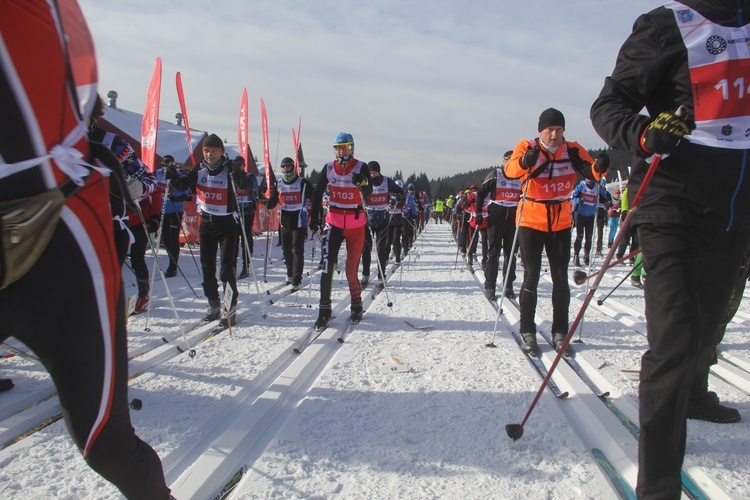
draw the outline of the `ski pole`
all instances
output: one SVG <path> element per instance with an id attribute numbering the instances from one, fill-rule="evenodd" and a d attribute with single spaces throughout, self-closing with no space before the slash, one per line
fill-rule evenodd
<path id="1" fill-rule="evenodd" d="M 545 388 L 561 358 L 567 349 L 572 336 L 605 273 L 620 242 L 626 232 L 622 229 L 616 236 L 615 241 L 606 256 L 599 271 L 595 274 L 596 278 L 592 286 L 587 293 L 579 311 L 551 365 L 524 417 L 520 424 L 506 424 L 506 432 L 511 439 L 516 440 L 523 436 L 523 428 Z M 635 196 L 631 209 L 623 222 L 624 229 L 629 226 L 639 201 L 655 172 L 661 160 L 661 155 L 655 155 Z"/>
<path id="2" fill-rule="evenodd" d="M 595 256 L 594 248 L 596 247 L 596 243 L 598 239 L 597 228 L 598 230 L 598 206 L 601 187 L 597 182 L 596 189 L 596 197 L 595 208 L 592 231 L 591 230 L 592 239 L 588 255 L 589 264 L 587 270 L 590 275 L 593 267 Z M 573 342 L 579 343 L 583 343 L 582 334 L 584 319 L 582 316 L 578 331 L 578 338 Z M 584 292 L 584 293 L 588 293 L 588 280 Z"/>
<path id="3" fill-rule="evenodd" d="M 186 350 L 192 359 L 195 355 L 195 350 L 191 348 L 191 346 L 186 334 L 184 327 L 180 319 L 165 277 L 158 260 L 158 255 L 157 250 L 149 237 L 148 239 L 149 244 L 155 263 L 158 268 L 160 277 L 165 289 L 169 303 L 179 327 L 184 341 L 186 345 Z M 138 215 L 139 215 L 141 223 L 148 237 L 148 230 L 140 205 L 136 205 Z"/>
<path id="4" fill-rule="evenodd" d="M 271 248 L 270 233 L 270 211 L 266 216 L 266 253 L 264 263 L 264 274 L 263 272 L 264 283 L 267 283 L 267 274 Z"/>
<path id="5" fill-rule="evenodd" d="M 264 308 L 263 301 L 258 281 L 252 260 L 250 257 L 249 262 L 249 266 L 251 269 L 259 300 L 259 304 L 263 318 L 267 318 L 267 313 Z M 243 234 L 243 239 L 246 255 L 250 256 L 250 251 L 245 224 L 244 217 L 240 215 L 240 229 Z M 239 204 L 237 194 L 237 184 L 235 183 L 233 174 L 229 172 L 230 179 L 233 189 L 232 189 L 236 206 L 239 207 Z M 229 319 L 229 314 L 227 314 L 227 319 Z"/>
<path id="6" fill-rule="evenodd" d="M 376 239 L 376 258 L 378 270 L 382 279 L 383 289 L 386 295 L 387 305 L 389 308 L 393 307 L 393 303 L 390 299 L 388 292 L 388 288 L 386 282 L 386 277 L 385 272 L 382 267 L 380 260 L 380 256 L 377 250 L 378 249 L 380 240 L 385 237 L 386 237 L 386 234 L 383 234 L 380 239 Z"/>
<path id="7" fill-rule="evenodd" d="M 315 265 L 315 261 L 316 239 L 321 243 L 321 252 L 322 250 L 322 242 L 318 236 L 316 232 L 312 232 L 312 241 L 311 264 L 309 274 L 310 280 L 308 284 L 308 302 L 307 307 L 312 309 L 312 300 L 311 296 L 312 292 L 312 285 Z"/>
<path id="8" fill-rule="evenodd" d="M 202 277 L 202 270 L 200 266 L 199 266 L 191 245 L 189 241 L 188 235 L 182 222 L 182 218 L 180 218 L 180 229 L 185 239 L 185 245 L 188 249 L 196 268 Z"/>
<path id="9" fill-rule="evenodd" d="M 636 269 L 642 267 L 640 265 L 632 267 L 628 273 L 622 279 L 604 298 L 597 300 L 597 305 L 601 306 L 604 302 L 610 296 L 631 276 Z"/>
<path id="10" fill-rule="evenodd" d="M 516 226 L 512 243 L 509 261 L 515 258 L 516 249 L 518 244 L 518 237 L 520 230 L 520 222 L 524 207 L 526 198 L 526 191 L 529 181 L 528 177 L 522 186 L 523 196 L 516 218 Z M 497 347 L 494 343 L 496 336 L 499 318 L 502 313 L 502 306 L 505 296 L 505 291 L 511 267 L 510 262 L 506 269 L 504 269 L 504 274 L 502 288 L 503 291 L 499 302 L 498 303 L 498 310 L 493 330 L 493 334 L 490 343 L 486 344 L 486 347 Z"/>

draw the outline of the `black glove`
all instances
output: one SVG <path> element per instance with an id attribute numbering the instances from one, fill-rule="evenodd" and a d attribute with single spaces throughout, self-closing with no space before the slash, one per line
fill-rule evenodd
<path id="1" fill-rule="evenodd" d="M 521 168 L 528 169 L 533 167 L 536 165 L 540 151 L 539 147 L 534 147 L 529 149 L 525 152 L 520 161 Z"/>
<path id="2" fill-rule="evenodd" d="M 481 213 L 477 213 L 476 216 L 476 224 L 477 226 L 482 224 L 483 221 L 483 217 Z"/>
<path id="3" fill-rule="evenodd" d="M 149 233 L 155 233 L 158 231 L 160 224 L 160 219 L 158 216 L 154 215 L 149 218 L 146 224 Z"/>
<path id="4" fill-rule="evenodd" d="M 695 123 L 691 120 L 685 120 L 686 112 L 685 107 L 681 106 L 675 113 L 665 112 L 660 113 L 647 127 L 641 137 L 641 146 L 648 152 L 659 154 L 663 154 L 671 152 L 677 145 L 684 135 L 688 134 L 695 129 Z"/>
<path id="5" fill-rule="evenodd" d="M 309 229 L 314 233 L 315 233 L 319 230 L 320 226 L 320 221 L 317 219 L 311 219 L 308 225 Z"/>
<path id="6" fill-rule="evenodd" d="M 228 159 L 226 168 L 229 174 L 236 180 L 239 176 L 244 174 L 243 169 L 235 162 Z"/>
<path id="7" fill-rule="evenodd" d="M 357 186 L 359 187 L 363 187 L 367 185 L 367 180 L 363 174 L 359 173 L 354 173 L 352 177 L 352 183 Z"/>
<path id="8" fill-rule="evenodd" d="M 601 153 L 595 162 L 594 167 L 597 173 L 604 173 L 608 170 L 610 163 L 610 157 L 605 153 Z"/>
<path id="9" fill-rule="evenodd" d="M 169 180 L 173 180 L 178 178 L 177 168 L 175 164 L 171 162 L 171 164 L 165 167 L 164 169 L 165 179 Z"/>
<path id="10" fill-rule="evenodd" d="M 587 162 L 585 162 L 581 159 L 579 149 L 574 147 L 572 148 L 568 148 L 568 153 L 569 159 L 571 163 L 576 170 L 583 171 Z"/>

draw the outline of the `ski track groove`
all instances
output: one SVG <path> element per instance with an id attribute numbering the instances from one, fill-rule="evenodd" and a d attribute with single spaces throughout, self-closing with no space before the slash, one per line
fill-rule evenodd
<path id="1" fill-rule="evenodd" d="M 175 497 L 188 499 L 215 498 L 240 471 L 250 469 L 291 415 L 294 409 L 305 397 L 322 372 L 328 367 L 343 343 L 337 339 L 345 338 L 355 330 L 357 325 L 350 322 L 345 313 L 350 301 L 348 292 L 332 309 L 332 315 L 336 318 L 305 349 L 298 353 L 293 349 L 302 339 L 306 338 L 314 327 L 308 328 L 302 337 L 283 351 L 271 365 L 253 380 L 216 415 L 232 415 L 223 419 L 222 425 L 213 426 L 219 430 L 205 432 L 202 440 L 185 450 L 177 450 L 169 455 L 169 466 L 165 466 L 165 474 Z M 372 298 L 373 281 L 361 291 L 364 315 L 378 297 Z M 394 275 L 392 268 L 386 276 L 389 281 Z M 239 482 L 232 489 L 240 488 Z M 173 454 L 178 460 L 172 462 Z"/>
<path id="2" fill-rule="evenodd" d="M 246 385 L 218 411 L 199 441 L 180 445 L 164 459 L 165 476 L 177 498 L 213 498 L 238 471 L 251 468 L 334 357 L 341 345 L 336 338 L 353 333 L 356 329 L 343 314 L 349 302 L 348 292 L 334 307 L 333 315 L 338 317 L 313 343 L 298 355 L 292 351 L 295 341 Z M 576 352 L 574 360 L 580 367 L 580 374 L 566 363 L 559 363 L 552 378 L 561 389 L 571 393 L 567 399 L 552 398 L 600 467 L 615 495 L 622 497 L 622 491 L 615 486 L 594 452 L 600 450 L 623 481 L 634 490 L 637 473 L 637 441 L 633 434 L 638 424 L 637 410 L 622 393 L 600 370 L 597 363 L 584 352 Z M 0 447 L 6 447 L 60 418 L 59 403 L 51 380 L 44 387 L 0 409 Z M 185 343 L 181 330 L 168 343 L 158 338 L 131 350 L 129 369 L 131 380 L 182 354 L 176 347 Z M 733 355 L 719 353 L 719 362 L 712 374 L 750 395 L 750 363 Z M 612 296 L 602 306 L 590 306 L 645 338 L 646 326 L 643 314 L 617 302 Z M 259 299 L 256 293 L 247 293 L 255 302 L 238 312 L 238 320 L 262 313 L 261 302 L 266 309 L 281 306 L 294 294 L 283 294 L 284 284 L 266 290 Z M 716 479 L 686 459 L 683 471 L 711 498 L 729 498 Z M 498 337 L 517 326 L 519 312 L 510 301 L 504 300 L 498 324 Z M 215 323 L 198 322 L 185 331 L 190 348 L 197 348 L 214 329 Z M 418 238 L 413 253 L 398 269 L 389 264 L 388 281 L 419 260 Z M 539 357 L 548 370 L 556 354 L 552 346 L 542 343 Z M 372 296 L 374 281 L 363 292 L 363 307 L 365 314 L 374 301 L 387 294 L 381 292 L 375 300 Z M 585 293 L 571 281 L 571 307 L 580 306 Z M 614 276 L 615 268 L 602 281 L 612 287 L 622 276 Z M 483 275 L 479 264 L 472 275 L 483 291 Z M 536 318 L 538 330 L 549 331 L 549 321 Z M 612 406 L 633 425 L 629 428 L 613 414 Z M 737 324 L 745 324 L 750 316 L 742 313 L 732 321 Z M 496 317 L 498 308 L 482 297 L 482 301 Z M 295 296 L 305 306 L 301 296 L 307 289 L 304 284 Z M 189 288 L 174 297 L 191 295 Z M 313 277 L 305 270 L 305 280 L 312 281 Z M 469 270 L 464 259 L 461 272 Z M 548 273 L 541 278 L 551 282 Z"/>
<path id="3" fill-rule="evenodd" d="M 553 398 L 584 445 L 588 447 L 616 495 L 630 498 L 630 492 L 623 493 L 621 481 L 611 479 L 613 472 L 634 491 L 637 480 L 637 436 L 639 432 L 637 411 L 611 382 L 598 371 L 587 357 L 574 349 L 574 356 L 571 360 L 563 356 L 551 378 L 561 389 L 570 393 L 567 399 Z M 683 493 L 690 498 L 731 498 L 717 480 L 686 458 L 683 470 Z M 597 310 L 606 310 L 610 318 L 630 328 L 635 326 L 645 331 L 645 318 L 639 317 L 636 312 L 608 298 L 606 303 L 611 307 L 597 306 Z M 557 353 L 551 344 L 548 331 L 551 322 L 536 315 L 537 332 L 547 341 L 544 345 L 540 344 L 540 355 L 548 371 Z M 521 312 L 511 300 L 503 299 L 502 304 L 503 312 L 498 323 L 498 335 L 503 334 L 502 325 L 509 331 L 516 331 Z M 571 280 L 571 299 L 577 299 L 578 305 L 571 300 L 572 311 L 577 312 L 585 296 Z M 484 291 L 484 277 L 480 266 L 473 275 L 481 290 Z M 483 302 L 488 303 L 496 315 L 500 297 L 495 304 L 483 298 Z M 603 453 L 610 462 L 605 465 L 599 458 L 599 453 Z M 548 273 L 542 273 L 542 279 L 552 283 Z M 574 363 L 580 365 L 580 371 L 572 367 Z M 497 288 L 501 288 L 502 273 Z M 635 329 L 641 335 L 646 335 Z"/>
<path id="4" fill-rule="evenodd" d="M 56 390 L 50 379 L 44 382 L 45 387 L 0 408 L 0 450 L 7 448 L 60 419 L 61 411 Z M 184 330 L 173 332 L 167 340 L 169 333 L 140 345 L 129 350 L 129 382 L 153 370 L 160 365 L 202 344 L 208 336 L 213 337 L 219 320 L 211 322 L 188 320 L 181 320 Z M 286 298 L 294 294 L 285 294 L 281 291 L 287 286 L 283 283 L 261 292 L 261 301 L 273 300 L 273 304 L 264 304 L 265 308 L 283 304 Z M 246 308 L 238 309 L 236 323 L 254 315 L 263 313 L 258 301 L 258 294 L 248 294 L 249 300 L 256 300 Z M 172 295 L 174 299 L 189 297 L 192 293 L 189 288 Z M 313 280 L 306 270 L 303 284 Z M 160 332 L 152 334 L 158 337 Z M 148 326 L 147 331 L 153 331 Z M 224 333 L 228 328 L 219 332 Z"/>

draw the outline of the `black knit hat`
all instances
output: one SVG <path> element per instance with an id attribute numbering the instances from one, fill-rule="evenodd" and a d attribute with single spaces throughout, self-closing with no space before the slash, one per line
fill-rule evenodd
<path id="1" fill-rule="evenodd" d="M 380 164 L 376 161 L 370 161 L 367 165 L 370 171 L 374 171 L 380 173 L 381 169 Z"/>
<path id="2" fill-rule="evenodd" d="M 220 137 L 215 134 L 211 134 L 204 140 L 202 148 L 210 147 L 214 147 L 222 150 L 223 151 L 225 150 L 223 142 Z"/>
<path id="3" fill-rule="evenodd" d="M 560 126 L 565 128 L 565 119 L 562 113 L 558 110 L 554 108 L 549 108 L 542 112 L 539 118 L 538 128 L 538 132 L 540 132 L 551 126 Z"/>

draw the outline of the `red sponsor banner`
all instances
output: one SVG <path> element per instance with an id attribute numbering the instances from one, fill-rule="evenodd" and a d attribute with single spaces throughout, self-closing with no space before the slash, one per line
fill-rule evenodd
<path id="1" fill-rule="evenodd" d="M 292 136 L 293 146 L 295 153 L 294 163 L 295 167 L 295 172 L 299 173 L 298 150 L 298 139 L 294 129 L 293 126 L 291 130 L 292 132 Z"/>
<path id="2" fill-rule="evenodd" d="M 190 131 L 189 122 L 184 96 L 182 81 L 180 72 L 176 72 L 176 85 L 178 97 L 185 128 L 187 145 L 191 159 L 192 165 L 196 165 L 195 159 L 193 153 L 192 143 Z"/>
<path id="3" fill-rule="evenodd" d="M 261 107 L 262 131 L 264 163 L 266 171 L 265 170 L 266 186 L 265 197 L 270 199 L 271 193 L 271 188 L 274 177 L 270 160 L 270 149 L 268 133 L 267 113 L 264 101 L 260 99 Z"/>
<path id="4" fill-rule="evenodd" d="M 241 156 L 244 158 L 246 167 L 249 165 L 248 152 L 249 137 L 248 116 L 248 100 L 246 88 L 243 87 L 238 124 L 238 140 Z"/>
<path id="5" fill-rule="evenodd" d="M 147 97 L 146 106 L 143 114 L 141 132 L 141 160 L 153 174 L 155 170 L 155 162 L 158 124 L 160 97 L 162 66 L 161 59 L 157 56 L 155 67 L 149 87 Z"/>
<path id="6" fill-rule="evenodd" d="M 301 144 L 301 115 L 299 119 L 296 137 L 293 130 L 293 143 L 295 154 L 295 172 L 300 176 L 300 156 L 299 152 Z"/>
<path id="7" fill-rule="evenodd" d="M 750 69 L 746 60 L 733 59 L 693 68 L 690 70 L 693 89 L 696 121 L 736 118 L 742 116 L 750 116 L 750 80 L 748 76 Z"/>

